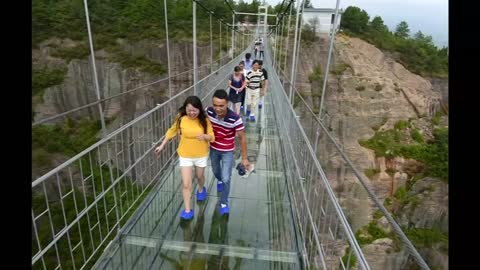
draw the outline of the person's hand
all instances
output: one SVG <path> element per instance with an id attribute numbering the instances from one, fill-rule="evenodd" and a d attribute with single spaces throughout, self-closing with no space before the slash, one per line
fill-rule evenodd
<path id="1" fill-rule="evenodd" d="M 250 166 L 251 166 L 247 158 L 243 158 L 241 162 L 242 164 L 246 169 L 246 170 L 250 171 Z"/>
<path id="2" fill-rule="evenodd" d="M 158 156 L 163 149 L 164 147 L 165 146 L 161 145 L 157 147 L 156 147 L 154 151 L 157 156 Z"/>
<path id="3" fill-rule="evenodd" d="M 208 141 L 207 138 L 208 135 L 206 134 L 201 134 L 197 136 L 197 139 L 201 141 L 203 140 Z"/>

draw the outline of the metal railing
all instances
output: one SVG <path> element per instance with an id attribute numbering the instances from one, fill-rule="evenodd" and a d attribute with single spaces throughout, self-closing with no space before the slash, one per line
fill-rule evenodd
<path id="1" fill-rule="evenodd" d="M 303 260 L 306 267 L 316 269 L 351 269 L 354 265 L 354 261 L 359 269 L 370 269 L 366 261 L 351 229 L 334 194 L 304 130 L 287 95 L 283 89 L 282 85 L 276 73 L 272 72 L 269 78 L 269 83 L 274 102 L 275 116 L 281 124 L 278 128 L 284 151 L 292 156 L 292 162 L 286 164 L 287 170 L 287 178 L 296 219 L 301 236 Z M 270 53 L 266 55 L 267 62 L 271 64 Z"/>
<path id="2" fill-rule="evenodd" d="M 419 267 L 423 269 L 430 269 L 426 262 L 402 230 L 398 223 L 384 205 L 383 198 L 379 198 L 378 191 L 382 192 L 382 185 L 372 185 L 365 175 L 358 170 L 345 152 L 342 145 L 337 140 L 342 138 L 344 132 L 348 132 L 349 125 L 367 125 L 377 130 L 384 125 L 393 125 L 395 121 L 404 120 L 404 117 L 395 117 L 387 114 L 376 117 L 369 117 L 369 123 L 361 122 L 362 117 L 356 117 L 354 112 L 346 118 L 347 123 L 331 123 L 331 116 L 325 113 L 320 120 L 321 107 L 316 113 L 311 107 L 289 77 L 283 71 L 279 52 L 272 68 L 272 73 L 278 76 L 278 86 L 282 93 L 288 97 L 290 105 L 303 130 L 303 134 L 307 140 L 332 190 L 340 205 L 347 220 L 355 235 L 356 241 L 362 242 L 363 255 L 372 269 L 386 269 L 395 264 L 400 269 L 412 267 Z M 340 126 L 341 134 L 337 134 L 340 138 L 332 135 L 331 124 Z M 380 255 L 373 251 L 376 245 L 383 245 L 387 253 Z M 369 239 L 369 230 L 379 230 L 379 235 L 374 239 Z M 325 78 L 322 93 L 322 100 L 326 89 L 326 80 Z M 276 42 L 276 36 L 272 36 L 271 41 Z M 334 45 L 333 38 L 330 43 L 330 48 Z M 356 158 L 355 163 L 364 162 Z M 385 257 L 381 260 L 377 259 L 381 255 Z M 273 49 L 279 50 L 278 46 L 273 46 Z M 293 74 L 294 81 L 299 79 Z M 392 186 L 394 190 L 398 189 L 398 183 L 396 187 Z"/>
<path id="3" fill-rule="evenodd" d="M 167 101 L 148 111 L 110 134 L 59 166 L 32 182 L 32 216 L 33 236 L 32 265 L 34 269 L 82 269 L 91 267 L 102 250 L 114 237 L 152 188 L 159 183 L 160 176 L 174 158 L 177 142 L 169 144 L 157 159 L 152 150 L 161 139 L 170 126 L 179 108 L 187 97 L 193 94 L 194 84 L 177 94 Z M 214 89 L 225 88 L 227 84 L 227 77 L 242 58 L 243 53 L 196 83 L 197 95 L 204 101 L 210 102 Z"/>

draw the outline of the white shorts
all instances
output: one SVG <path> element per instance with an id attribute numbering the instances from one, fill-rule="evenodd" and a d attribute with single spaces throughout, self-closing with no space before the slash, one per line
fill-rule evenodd
<path id="1" fill-rule="evenodd" d="M 180 167 L 193 167 L 191 166 L 201 167 L 203 168 L 207 166 L 208 156 L 204 156 L 206 157 L 194 158 L 187 158 L 179 157 L 179 163 Z"/>

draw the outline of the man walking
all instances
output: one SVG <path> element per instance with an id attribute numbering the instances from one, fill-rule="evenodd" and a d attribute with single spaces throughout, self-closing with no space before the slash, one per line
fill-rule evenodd
<path id="1" fill-rule="evenodd" d="M 267 71 L 263 68 L 263 60 L 258 60 L 259 68 L 262 72 L 264 77 L 263 90 L 263 96 L 262 94 L 259 103 L 259 109 L 261 109 L 263 105 L 264 99 L 265 96 L 267 91 L 268 85 L 268 75 Z"/>
<path id="2" fill-rule="evenodd" d="M 260 42 L 259 47 L 259 58 L 263 60 L 264 58 L 264 43 L 262 42 Z"/>
<path id="3" fill-rule="evenodd" d="M 259 69 L 259 65 L 258 60 L 254 60 L 253 65 L 253 69 L 247 73 L 247 77 L 246 78 L 247 82 L 246 93 L 246 102 L 245 104 L 247 108 L 247 115 L 250 121 L 256 121 L 255 117 L 258 111 L 258 104 L 260 97 L 264 95 L 264 77 L 263 72 Z"/>
<path id="4" fill-rule="evenodd" d="M 228 200 L 230 189 L 230 183 L 232 172 L 234 165 L 235 134 L 238 133 L 240 140 L 242 160 L 241 162 L 247 170 L 250 170 L 250 165 L 247 156 L 247 142 L 242 119 L 240 116 L 228 108 L 228 95 L 225 90 L 219 89 L 214 92 L 213 97 L 213 106 L 207 108 L 207 115 L 212 124 L 215 137 L 215 141 L 210 144 L 210 155 L 212 170 L 214 175 L 218 181 L 217 186 L 217 191 L 221 193 L 219 213 L 222 215 L 229 213 Z"/>

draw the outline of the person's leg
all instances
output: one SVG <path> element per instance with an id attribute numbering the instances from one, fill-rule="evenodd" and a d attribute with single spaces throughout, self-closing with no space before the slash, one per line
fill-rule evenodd
<path id="1" fill-rule="evenodd" d="M 195 170 L 196 176 L 198 183 L 198 190 L 199 192 L 203 192 L 205 181 L 204 170 L 205 172 L 205 167 L 197 167 L 196 165 Z"/>
<path id="2" fill-rule="evenodd" d="M 191 211 L 190 200 L 190 198 L 192 190 L 192 167 L 190 166 L 182 166 L 181 168 L 182 182 L 182 191 L 185 209 L 185 212 L 188 213 Z"/>
<path id="3" fill-rule="evenodd" d="M 198 158 L 194 161 L 196 177 L 198 182 L 198 189 L 196 193 L 197 201 L 203 201 L 205 200 L 207 196 L 207 192 L 205 186 L 205 179 L 204 172 L 207 165 L 208 157 L 207 155 L 206 157 Z"/>
<path id="4" fill-rule="evenodd" d="M 218 182 L 217 185 L 217 191 L 220 192 L 222 191 L 223 185 L 221 185 L 222 183 L 221 166 L 220 161 L 221 163 L 221 157 L 220 154 L 222 153 L 214 149 L 210 148 L 210 156 L 212 171 L 214 175 Z"/>
<path id="5" fill-rule="evenodd" d="M 251 107 L 251 112 L 250 116 L 257 116 L 258 114 L 258 102 L 260 93 L 260 89 L 255 89 L 257 90 L 251 90 L 250 103 Z M 250 117 L 251 119 L 253 118 L 251 117 Z"/>
<path id="6" fill-rule="evenodd" d="M 244 113 L 246 116 L 246 106 L 245 102 L 246 96 L 246 91 L 248 90 L 244 89 L 245 90 L 241 92 L 243 93 L 242 96 L 242 105 L 240 105 L 244 107 Z"/>
<path id="7" fill-rule="evenodd" d="M 222 204 L 228 204 L 228 199 L 230 190 L 231 178 L 234 160 L 234 151 L 231 151 L 227 152 L 223 152 L 222 155 L 222 171 L 221 173 L 222 177 L 222 181 L 224 184 L 224 189 L 221 195 L 220 202 Z"/>
<path id="8" fill-rule="evenodd" d="M 249 112 L 251 112 L 252 108 L 251 104 L 252 100 L 252 94 L 254 90 L 247 89 L 246 92 L 246 98 L 245 107 L 247 108 L 247 112 L 246 114 L 248 117 Z"/>
<path id="9" fill-rule="evenodd" d="M 239 116 L 240 114 L 240 112 L 241 102 L 237 102 L 236 104 L 235 102 L 235 111 Z"/>
<path id="10" fill-rule="evenodd" d="M 214 149 L 210 148 L 209 156 L 210 156 L 212 171 L 217 180 L 221 181 L 221 165 L 220 167 L 221 158 L 218 151 Z"/>

